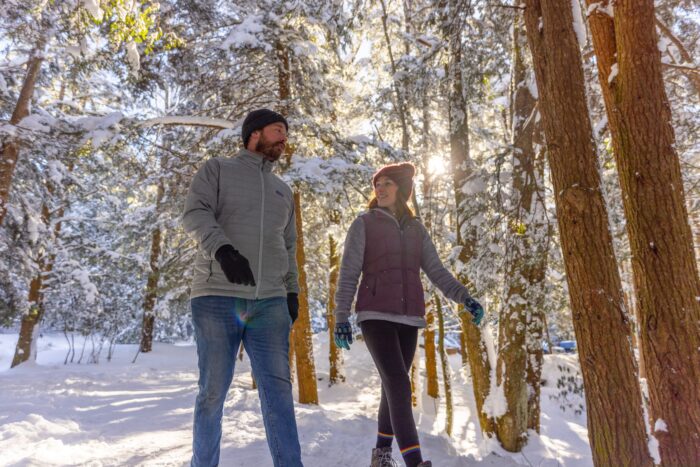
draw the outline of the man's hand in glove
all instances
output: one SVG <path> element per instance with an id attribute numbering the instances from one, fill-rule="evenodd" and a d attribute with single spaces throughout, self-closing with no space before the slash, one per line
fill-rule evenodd
<path id="1" fill-rule="evenodd" d="M 287 293 L 287 302 L 289 314 L 292 320 L 292 325 L 298 317 L 299 304 L 298 299 L 298 293 Z"/>
<path id="2" fill-rule="evenodd" d="M 236 284 L 255 286 L 255 281 L 248 260 L 243 256 L 231 245 L 226 244 L 218 249 L 215 256 L 221 267 L 229 282 Z"/>

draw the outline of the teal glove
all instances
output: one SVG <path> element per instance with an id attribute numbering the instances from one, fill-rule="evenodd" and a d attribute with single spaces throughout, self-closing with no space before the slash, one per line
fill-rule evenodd
<path id="1" fill-rule="evenodd" d="M 464 305 L 467 311 L 473 316 L 472 321 L 477 327 L 480 326 L 481 321 L 484 315 L 484 310 L 480 303 L 471 297 L 468 297 L 465 301 Z"/>
<path id="2" fill-rule="evenodd" d="M 352 334 L 352 330 L 351 326 L 349 322 L 343 322 L 335 324 L 334 335 L 334 340 L 337 347 L 349 350 L 353 340 Z"/>

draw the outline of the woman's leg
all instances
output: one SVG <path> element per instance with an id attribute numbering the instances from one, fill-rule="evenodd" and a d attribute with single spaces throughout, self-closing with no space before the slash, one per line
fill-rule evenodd
<path id="1" fill-rule="evenodd" d="M 379 431 L 386 430 L 388 425 L 386 418 L 388 412 L 391 427 L 407 466 L 413 467 L 419 464 L 422 460 L 416 427 L 413 418 L 411 400 L 411 387 L 409 371 L 417 341 L 417 328 L 392 322 L 377 320 L 367 320 L 360 323 L 365 342 L 378 370 L 382 383 L 382 391 L 386 401 L 385 405 L 380 403 L 379 424 Z"/>

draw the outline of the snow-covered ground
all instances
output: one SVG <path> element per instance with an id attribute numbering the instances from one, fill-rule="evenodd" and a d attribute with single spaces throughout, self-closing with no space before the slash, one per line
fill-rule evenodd
<path id="1" fill-rule="evenodd" d="M 192 344 L 156 344 L 152 353 L 142 355 L 132 364 L 137 346 L 119 345 L 112 360 L 94 364 L 63 364 L 67 347 L 63 335 L 44 335 L 38 342 L 38 361 L 10 370 L 9 366 L 17 338 L 17 334 L 0 334 L 0 465 L 91 465 L 184 465 L 189 462 L 193 405 L 197 388 L 196 350 Z M 523 453 L 513 454 L 501 450 L 494 441 L 483 439 L 478 429 L 471 385 L 460 369 L 459 356 L 451 357 L 455 411 L 453 437 L 444 435 L 444 406 L 437 407 L 431 398 L 424 395 L 414 413 L 424 454 L 437 467 L 473 466 L 592 466 L 592 461 L 587 436 L 585 413 L 577 415 L 571 410 L 561 411 L 559 402 L 548 397 L 558 393 L 556 386 L 560 365 L 577 370 L 576 357 L 566 355 L 548 356 L 544 373 L 547 384 L 543 389 L 541 435 L 532 434 Z M 364 344 L 358 341 L 345 356 L 346 383 L 328 387 L 328 336 L 314 335 L 320 406 L 296 405 L 304 463 L 307 467 L 346 466 L 368 466 L 376 432 L 375 418 L 379 400 L 379 379 Z M 250 362 L 245 358 L 238 366 L 225 408 L 221 460 L 221 466 L 266 467 L 272 464 L 267 448 L 256 391 L 251 389 Z"/>

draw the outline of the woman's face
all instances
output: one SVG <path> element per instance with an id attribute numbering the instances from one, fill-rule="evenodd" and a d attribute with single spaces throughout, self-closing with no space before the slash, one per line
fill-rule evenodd
<path id="1" fill-rule="evenodd" d="M 389 178 L 385 176 L 382 176 L 377 179 L 374 189 L 378 204 L 379 207 L 392 208 L 395 204 L 397 199 L 398 185 Z"/>

